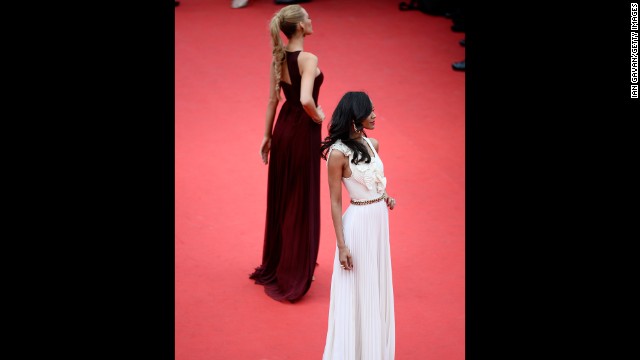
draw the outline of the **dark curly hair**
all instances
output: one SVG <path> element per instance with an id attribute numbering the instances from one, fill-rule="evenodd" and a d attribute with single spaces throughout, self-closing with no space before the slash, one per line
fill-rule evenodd
<path id="1" fill-rule="evenodd" d="M 363 92 L 347 92 L 341 99 L 332 115 L 331 121 L 328 128 L 329 133 L 322 143 L 320 149 L 322 158 L 326 160 L 328 152 L 331 146 L 339 139 L 354 152 L 352 163 L 357 165 L 361 160 L 366 163 L 370 163 L 371 157 L 367 148 L 360 142 L 350 138 L 350 131 L 354 123 L 358 130 L 362 131 L 363 136 L 367 136 L 362 127 L 362 122 L 373 112 L 373 107 L 369 96 Z"/>

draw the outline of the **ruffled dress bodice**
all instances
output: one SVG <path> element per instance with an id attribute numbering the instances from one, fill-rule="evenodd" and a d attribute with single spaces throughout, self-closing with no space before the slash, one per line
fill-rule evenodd
<path id="1" fill-rule="evenodd" d="M 387 181 L 384 175 L 384 166 L 378 154 L 368 138 L 363 137 L 374 153 L 369 164 L 361 161 L 356 165 L 352 163 L 353 155 L 353 151 L 339 140 L 331 145 L 327 158 L 328 159 L 333 150 L 338 150 L 348 157 L 348 161 L 352 175 L 347 178 L 343 177 L 342 180 L 352 200 L 358 201 L 376 199 L 383 195 L 385 191 Z"/>

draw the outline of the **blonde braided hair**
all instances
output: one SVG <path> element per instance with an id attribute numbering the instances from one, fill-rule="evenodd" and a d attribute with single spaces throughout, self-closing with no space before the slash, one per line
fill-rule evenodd
<path id="1" fill-rule="evenodd" d="M 279 100 L 280 98 L 280 83 L 282 75 L 282 65 L 285 61 L 286 54 L 284 49 L 284 45 L 280 33 L 281 30 L 289 40 L 296 32 L 298 23 L 304 21 L 304 13 L 299 5 L 289 5 L 276 12 L 272 18 L 270 24 L 270 29 L 272 44 L 272 53 L 273 57 L 272 66 L 274 67 L 275 79 L 275 90 Z"/>

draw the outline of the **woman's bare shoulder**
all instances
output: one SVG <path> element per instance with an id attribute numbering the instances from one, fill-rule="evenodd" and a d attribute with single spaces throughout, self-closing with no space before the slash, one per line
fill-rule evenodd
<path id="1" fill-rule="evenodd" d="M 377 139 L 373 138 L 368 138 L 371 142 L 373 146 L 377 153 L 379 150 L 379 141 Z"/>
<path id="2" fill-rule="evenodd" d="M 318 57 L 314 54 L 309 52 L 305 52 L 303 51 L 299 54 L 298 58 L 299 60 L 304 61 L 318 61 Z"/>

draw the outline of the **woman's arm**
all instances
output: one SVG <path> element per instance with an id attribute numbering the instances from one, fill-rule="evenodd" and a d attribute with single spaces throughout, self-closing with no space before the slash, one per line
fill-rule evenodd
<path id="1" fill-rule="evenodd" d="M 337 246 L 339 253 L 339 260 L 345 269 L 352 269 L 353 264 L 350 252 L 345 243 L 344 239 L 342 217 L 342 200 L 341 196 L 342 186 L 341 180 L 343 172 L 347 159 L 342 152 L 334 149 L 328 160 L 328 177 L 331 205 L 331 212 L 336 238 Z"/>
<path id="2" fill-rule="evenodd" d="M 317 69 L 318 57 L 310 53 L 303 53 L 298 56 L 299 65 L 301 72 L 301 80 L 300 101 L 306 113 L 311 117 L 313 121 L 320 124 L 324 120 L 325 116 L 321 107 L 316 105 L 312 95 Z"/>
<path id="3" fill-rule="evenodd" d="M 276 84 L 275 73 L 273 64 L 272 63 L 270 73 L 270 81 L 269 100 L 267 105 L 264 134 L 260 149 L 262 160 L 264 164 L 268 164 L 268 154 L 270 150 L 271 142 L 271 138 L 276 109 L 279 102 L 278 97 L 278 93 L 275 88 Z"/>

